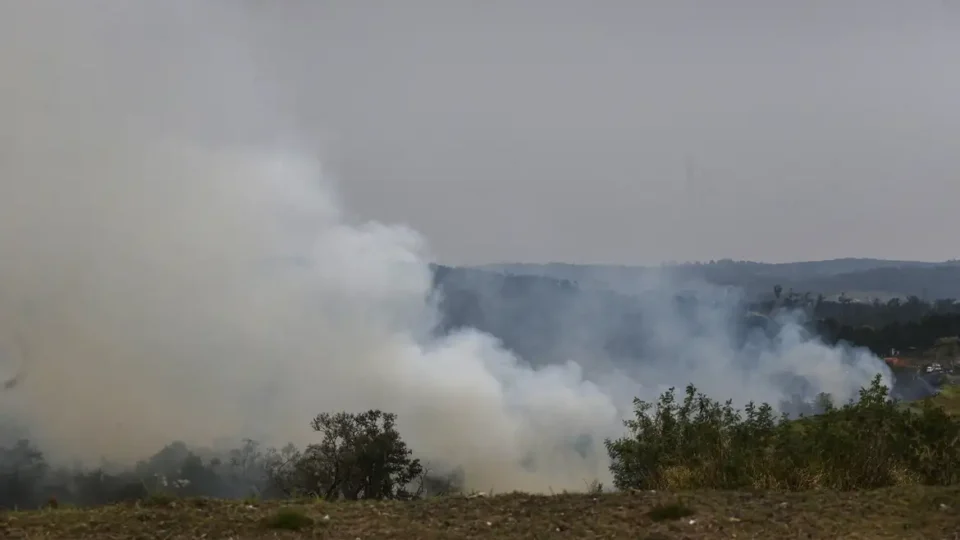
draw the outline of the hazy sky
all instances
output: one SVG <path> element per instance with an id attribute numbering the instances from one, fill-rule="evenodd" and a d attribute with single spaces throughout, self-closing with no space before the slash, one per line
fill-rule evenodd
<path id="1" fill-rule="evenodd" d="M 406 223 L 421 231 L 444 262 L 547 261 L 644 263 L 729 257 L 776 261 L 858 256 L 938 260 L 960 257 L 960 8 L 956 0 L 705 1 L 419 1 L 387 2 L 251 1 L 248 48 L 271 94 L 321 149 L 328 171 L 338 178 L 348 205 L 359 217 Z M 125 49 L 135 52 L 150 35 L 142 29 L 127 32 Z M 181 46 L 175 36 L 160 36 L 165 46 Z M 210 100 L 230 99 L 221 91 Z"/>

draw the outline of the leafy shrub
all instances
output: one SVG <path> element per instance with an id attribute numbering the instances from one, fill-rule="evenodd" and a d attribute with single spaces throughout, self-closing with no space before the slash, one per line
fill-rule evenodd
<path id="1" fill-rule="evenodd" d="M 292 508 L 284 508 L 279 510 L 264 520 L 264 524 L 267 528 L 297 531 L 312 526 L 315 521 L 300 510 Z"/>
<path id="2" fill-rule="evenodd" d="M 960 421 L 928 403 L 918 412 L 911 412 L 890 398 L 878 375 L 869 387 L 861 390 L 859 400 L 837 407 L 823 394 L 817 401 L 818 416 L 776 417 L 771 406 L 748 403 L 742 412 L 733 408 L 730 401 L 720 404 L 688 386 L 684 400 L 678 404 L 672 389 L 662 394 L 656 406 L 635 399 L 635 417 L 625 422 L 630 434 L 617 440 L 606 440 L 615 486 L 620 489 L 773 489 L 796 490 L 823 488 L 843 490 L 866 489 L 906 483 L 949 484 L 960 482 Z"/>

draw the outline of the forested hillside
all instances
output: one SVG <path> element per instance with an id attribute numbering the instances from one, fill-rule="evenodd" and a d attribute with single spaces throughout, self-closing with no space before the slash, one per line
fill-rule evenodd
<path id="1" fill-rule="evenodd" d="M 556 264 L 514 264 L 486 265 L 482 269 L 516 275 L 535 275 L 575 281 L 588 288 L 604 288 L 632 293 L 638 283 L 664 270 L 677 279 L 702 280 L 713 284 L 734 286 L 742 289 L 752 296 L 765 294 L 776 285 L 799 291 L 812 291 L 829 297 L 845 293 L 849 298 L 868 299 L 917 296 L 923 299 L 960 298 L 960 263 L 952 260 L 940 263 L 849 258 L 845 259 L 775 264 L 728 260 L 712 261 L 705 263 L 673 264 L 660 267 Z"/>
<path id="2" fill-rule="evenodd" d="M 575 347 L 606 351 L 615 356 L 635 358 L 643 356 L 644 327 L 643 322 L 644 303 L 651 293 L 626 294 L 596 287 L 582 286 L 573 280 L 529 275 L 514 275 L 475 269 L 435 267 L 435 282 L 442 299 L 440 303 L 444 329 L 474 327 L 497 336 L 512 350 L 532 362 L 556 360 L 555 355 Z M 899 299 L 860 301 L 841 293 L 833 300 L 817 290 L 791 290 L 771 279 L 770 287 L 740 304 L 738 323 L 746 326 L 766 323 L 765 316 L 775 308 L 795 309 L 804 314 L 805 324 L 830 344 L 841 340 L 869 348 L 879 355 L 886 355 L 891 350 L 923 350 L 934 346 L 939 338 L 960 335 L 960 305 L 950 297 L 925 302 L 917 296 Z M 868 275 L 886 272 L 932 272 L 945 275 L 960 271 L 951 266 L 906 269 L 879 269 L 862 272 Z M 678 293 L 676 302 L 696 302 L 697 298 L 684 297 Z"/>

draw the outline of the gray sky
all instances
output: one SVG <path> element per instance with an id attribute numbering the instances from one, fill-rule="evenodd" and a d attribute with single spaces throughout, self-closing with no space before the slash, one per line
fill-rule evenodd
<path id="1" fill-rule="evenodd" d="M 777 261 L 855 256 L 939 260 L 960 256 L 955 234 L 960 228 L 960 11 L 956 0 L 704 1 L 422 1 L 384 2 L 260 1 L 248 22 L 251 56 L 274 95 L 302 131 L 316 137 L 329 172 L 337 176 L 348 205 L 359 217 L 406 223 L 422 232 L 443 262 L 549 261 L 643 263 L 728 257 Z M 126 47 L 136 49 L 150 29 L 128 30 Z M 172 47 L 177 36 L 153 36 Z M 165 80 L 158 69 L 151 84 Z"/>

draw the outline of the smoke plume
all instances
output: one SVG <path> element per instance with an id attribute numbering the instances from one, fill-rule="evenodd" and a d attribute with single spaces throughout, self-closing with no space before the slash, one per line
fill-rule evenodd
<path id="1" fill-rule="evenodd" d="M 313 442 L 308 421 L 320 411 L 382 409 L 399 414 L 401 432 L 421 457 L 464 467 L 468 483 L 484 488 L 536 490 L 582 488 L 585 481 L 609 476 L 601 439 L 619 435 L 633 395 L 652 399 L 665 385 L 698 382 L 716 396 L 778 400 L 793 391 L 776 377 L 785 372 L 801 377 L 812 388 L 848 397 L 882 367 L 871 357 L 803 339 L 792 322 L 773 340 L 759 340 L 748 364 L 729 336 L 732 309 L 726 303 L 699 310 L 691 327 L 670 307 L 653 302 L 649 309 L 655 323 L 652 358 L 626 380 L 601 363 L 603 351 L 571 347 L 566 362 L 532 369 L 479 330 L 434 337 L 437 312 L 431 300 L 430 254 L 422 237 L 406 227 L 354 220 L 338 199 L 336 187 L 318 166 L 314 134 L 301 130 L 285 100 L 284 80 L 271 77 L 270 64 L 284 56 L 265 42 L 261 26 L 276 22 L 273 3 L 159 1 L 58 3 L 6 2 L 0 9 L 0 58 L 5 71 L 0 90 L 0 350 L 4 379 L 17 378 L 0 396 L 1 412 L 28 426 L 32 436 L 52 458 L 135 460 L 176 439 L 204 445 L 220 437 L 252 437 L 278 444 Z M 589 318 L 570 319 L 571 328 L 592 324 Z"/>

